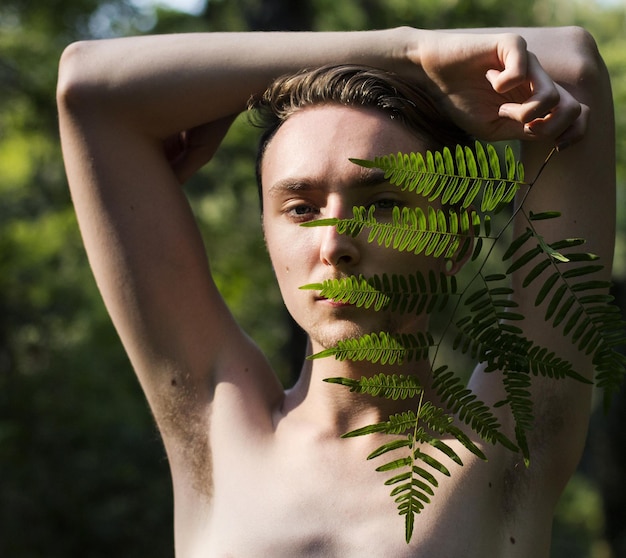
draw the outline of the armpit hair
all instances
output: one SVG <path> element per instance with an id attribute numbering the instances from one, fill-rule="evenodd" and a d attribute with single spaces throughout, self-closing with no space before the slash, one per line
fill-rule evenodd
<path id="1" fill-rule="evenodd" d="M 548 453 L 553 446 L 555 437 L 562 435 L 564 430 L 563 407 L 563 401 L 558 396 L 545 394 L 535 402 L 534 414 L 535 418 L 534 428 L 528 432 L 528 442 L 530 450 L 530 467 L 526 466 L 521 455 L 517 454 L 511 454 L 510 462 L 504 473 L 504 487 L 503 512 L 508 516 L 514 515 L 522 499 L 535 478 L 545 475 L 549 457 Z"/>
<path id="2" fill-rule="evenodd" d="M 201 400 L 199 395 L 186 378 L 177 375 L 172 377 L 164 387 L 162 392 L 158 397 L 153 409 L 153 413 L 167 449 L 170 461 L 175 460 L 189 475 L 194 489 L 208 498 L 212 496 L 212 460 L 209 439 L 210 406 Z"/>

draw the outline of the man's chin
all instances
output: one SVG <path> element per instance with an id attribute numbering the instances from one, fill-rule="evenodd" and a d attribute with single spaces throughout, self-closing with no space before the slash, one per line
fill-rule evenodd
<path id="1" fill-rule="evenodd" d="M 372 320 L 371 323 L 357 323 L 353 321 L 338 321 L 327 327 L 315 327 L 310 331 L 309 335 L 314 347 L 318 347 L 322 350 L 329 349 L 335 347 L 342 341 L 360 338 L 368 334 L 377 333 L 384 331 L 393 335 L 398 332 L 396 325 L 390 322 L 382 323 L 378 320 Z"/>

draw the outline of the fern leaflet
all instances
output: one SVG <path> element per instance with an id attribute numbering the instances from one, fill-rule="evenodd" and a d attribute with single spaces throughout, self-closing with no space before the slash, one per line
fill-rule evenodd
<path id="1" fill-rule="evenodd" d="M 430 270 L 427 276 L 418 271 L 414 274 L 406 275 L 376 275 L 369 278 L 352 276 L 345 278 L 327 280 L 321 283 L 308 284 L 299 288 L 320 291 L 320 296 L 344 303 L 354 304 L 358 307 L 369 308 L 373 307 L 376 311 L 384 309 L 392 312 L 421 314 L 423 312 L 430 313 L 435 310 L 442 311 L 450 300 L 450 296 L 457 294 L 457 282 L 455 276 L 450 276 Z"/>
<path id="2" fill-rule="evenodd" d="M 430 333 L 424 333 L 392 335 L 383 331 L 379 333 L 374 333 L 355 338 L 339 341 L 336 346 L 309 356 L 308 359 L 315 359 L 334 356 L 336 360 L 366 361 L 371 363 L 392 364 L 428 358 L 428 352 L 434 341 Z"/>
<path id="3" fill-rule="evenodd" d="M 417 379 L 413 376 L 379 374 L 372 377 L 362 377 L 358 380 L 354 379 L 338 377 L 325 379 L 325 382 L 343 385 L 350 388 L 350 392 L 362 393 L 377 397 L 382 397 L 395 400 L 413 398 L 421 394 L 423 390 L 421 385 Z M 371 432 L 376 432 L 375 427 L 371 427 Z"/>
<path id="4" fill-rule="evenodd" d="M 368 168 L 379 168 L 385 172 L 385 176 L 391 183 L 423 196 L 430 201 L 440 200 L 442 204 L 457 205 L 466 210 L 473 205 L 478 195 L 482 191 L 481 211 L 486 212 L 496 211 L 513 200 L 515 194 L 524 181 L 524 170 L 522 165 L 515 161 L 511 148 L 507 146 L 505 152 L 506 176 L 502 176 L 500 160 L 494 147 L 489 144 L 485 150 L 480 142 L 475 142 L 474 151 L 468 147 L 456 146 L 454 159 L 449 148 L 434 152 L 428 151 L 425 156 L 420 153 L 389 155 L 370 160 L 350 159 L 355 163 Z"/>

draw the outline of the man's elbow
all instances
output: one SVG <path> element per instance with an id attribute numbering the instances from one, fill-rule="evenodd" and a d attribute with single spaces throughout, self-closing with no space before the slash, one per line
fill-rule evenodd
<path id="1" fill-rule="evenodd" d="M 603 87 L 608 84 L 608 72 L 599 50 L 597 43 L 591 33 L 582 27 L 572 26 L 563 28 L 559 31 L 563 34 L 561 42 L 571 54 L 566 58 L 570 74 L 567 80 L 574 87 L 592 90 L 599 86 Z"/>
<path id="2" fill-rule="evenodd" d="M 56 94 L 58 107 L 61 111 L 74 109 L 86 103 L 90 99 L 94 98 L 100 86 L 91 70 L 95 64 L 93 53 L 95 41 L 78 41 L 66 47 L 60 59 Z"/>

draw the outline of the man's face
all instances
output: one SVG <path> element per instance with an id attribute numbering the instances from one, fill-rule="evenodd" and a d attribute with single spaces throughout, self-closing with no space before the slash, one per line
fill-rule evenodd
<path id="1" fill-rule="evenodd" d="M 337 233 L 334 227 L 304 228 L 299 224 L 322 218 L 351 218 L 354 206 L 374 206 L 377 220 L 390 219 L 393 206 L 414 207 L 425 203 L 414 193 L 404 192 L 384 181 L 382 173 L 374 169 L 366 169 L 350 162 L 349 158 L 371 159 L 377 156 L 393 153 L 425 150 L 425 145 L 399 124 L 371 109 L 351 108 L 335 105 L 324 105 L 304 109 L 291 116 L 277 132 L 267 147 L 262 168 L 265 236 L 269 252 L 285 304 L 294 318 L 310 336 L 314 351 L 333 346 L 338 340 L 378 331 L 402 332 L 417 328 L 424 329 L 425 318 L 406 315 L 395 315 L 338 303 L 320 297 L 318 291 L 298 290 L 304 284 L 361 274 L 367 277 L 384 273 L 407 274 L 441 265 L 431 259 L 367 243 L 367 231 L 355 238 Z"/>

